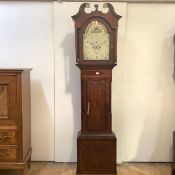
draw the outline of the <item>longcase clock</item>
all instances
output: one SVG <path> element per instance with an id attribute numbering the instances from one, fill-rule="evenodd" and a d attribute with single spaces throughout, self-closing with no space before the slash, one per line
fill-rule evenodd
<path id="1" fill-rule="evenodd" d="M 81 71 L 81 129 L 78 134 L 77 143 L 77 174 L 116 174 L 116 137 L 112 130 L 111 95 L 112 70 L 115 65 L 116 67 L 117 55 L 117 35 L 118 21 L 122 17 L 115 13 L 113 6 L 107 2 L 102 6 L 109 9 L 107 13 L 99 12 L 98 5 L 94 5 L 95 10 L 90 13 L 86 13 L 86 8 L 90 7 L 90 3 L 83 3 L 80 7 L 79 11 L 76 15 L 72 16 L 75 22 L 75 28 L 76 62 Z"/>

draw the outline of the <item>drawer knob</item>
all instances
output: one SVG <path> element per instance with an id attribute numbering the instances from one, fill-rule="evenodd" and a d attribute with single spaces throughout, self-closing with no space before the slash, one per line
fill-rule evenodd
<path id="1" fill-rule="evenodd" d="M 0 135 L 0 140 L 2 141 L 7 140 L 11 138 L 10 136 L 2 135 Z"/>
<path id="2" fill-rule="evenodd" d="M 0 153 L 0 158 L 2 158 L 10 155 L 10 154 L 6 152 L 4 153 Z"/>

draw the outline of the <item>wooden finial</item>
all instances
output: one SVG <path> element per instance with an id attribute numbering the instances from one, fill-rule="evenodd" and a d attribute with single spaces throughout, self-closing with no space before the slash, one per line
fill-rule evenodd
<path id="1" fill-rule="evenodd" d="M 108 8 L 111 13 L 119 19 L 122 17 L 116 13 L 113 6 L 111 5 L 113 4 L 108 3 L 104 3 L 103 6 L 103 8 Z"/>
<path id="2" fill-rule="evenodd" d="M 94 7 L 95 7 L 95 11 L 98 11 L 98 4 L 95 4 Z"/>
<path id="3" fill-rule="evenodd" d="M 85 13 L 85 8 L 90 8 L 90 3 L 83 3 L 80 7 L 78 13 L 75 15 L 71 17 L 74 19 L 76 19 L 81 13 Z"/>

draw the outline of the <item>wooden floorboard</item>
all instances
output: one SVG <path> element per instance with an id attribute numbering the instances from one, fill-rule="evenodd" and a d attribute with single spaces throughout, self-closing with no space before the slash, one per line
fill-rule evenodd
<path id="1" fill-rule="evenodd" d="M 117 166 L 118 174 L 119 175 L 171 175 L 171 165 L 167 163 L 124 163 L 122 164 Z M 25 171 L 25 175 L 75 175 L 76 169 L 76 164 L 74 163 L 63 163 L 43 162 L 32 162 L 31 167 L 31 169 L 26 169 Z M 6 170 L 0 170 L 0 175 L 20 175 L 20 173 L 16 171 Z"/>

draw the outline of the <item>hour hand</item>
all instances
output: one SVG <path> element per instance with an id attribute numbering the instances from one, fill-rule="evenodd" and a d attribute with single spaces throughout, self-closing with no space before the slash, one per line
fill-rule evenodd
<path id="1" fill-rule="evenodd" d="M 99 49 L 99 46 L 94 44 L 95 43 L 89 42 L 93 47 L 93 49 Z"/>
<path id="2" fill-rule="evenodd" d="M 102 45 L 108 41 L 106 40 L 104 41 L 98 45 L 98 47 Z"/>
<path id="3" fill-rule="evenodd" d="M 88 42 L 93 46 L 95 46 L 92 42 Z"/>
<path id="4" fill-rule="evenodd" d="M 95 49 L 101 49 L 101 46 L 107 42 L 108 41 L 105 41 L 101 43 L 93 47 L 95 47 Z"/>

